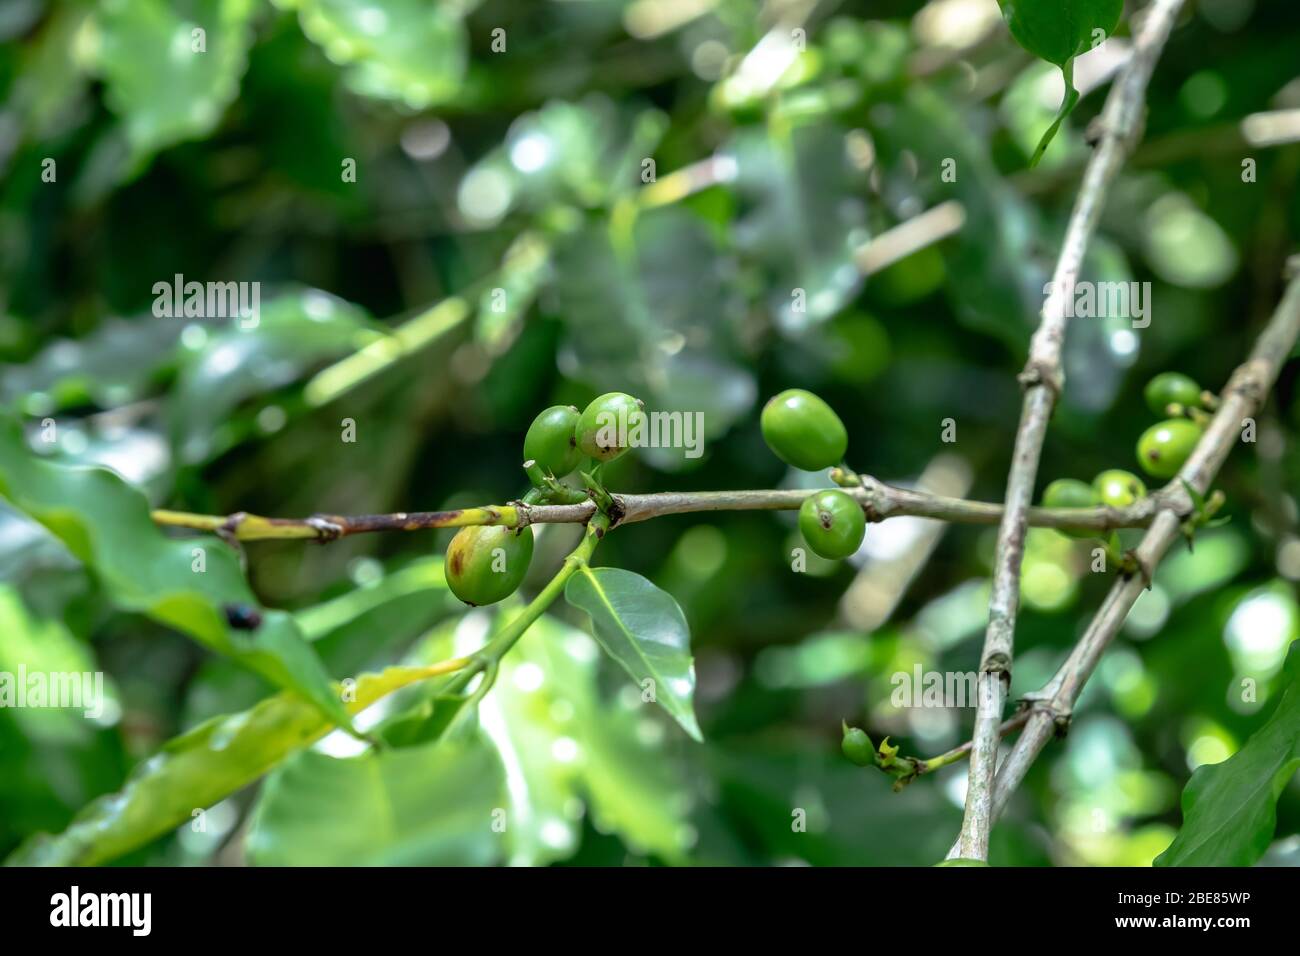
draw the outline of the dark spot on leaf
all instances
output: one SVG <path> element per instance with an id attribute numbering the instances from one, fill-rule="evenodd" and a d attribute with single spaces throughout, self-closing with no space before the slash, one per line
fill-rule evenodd
<path id="1" fill-rule="evenodd" d="M 239 603 L 223 605 L 223 610 L 228 626 L 237 630 L 256 630 L 262 622 L 262 617 L 259 611 L 250 605 Z"/>

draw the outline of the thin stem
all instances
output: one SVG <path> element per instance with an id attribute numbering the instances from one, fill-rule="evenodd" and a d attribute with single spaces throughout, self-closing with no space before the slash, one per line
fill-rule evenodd
<path id="1" fill-rule="evenodd" d="M 968 741 L 944 753 L 931 758 L 922 759 L 918 761 L 919 765 L 918 773 L 929 773 L 964 759 L 972 751 L 973 741 Z M 1031 716 L 1030 711 L 1026 709 L 1019 712 L 1001 723 L 998 729 L 999 737 L 1005 737 L 1021 728 L 1027 723 Z"/>
<path id="2" fill-rule="evenodd" d="M 962 828 L 952 856 L 987 860 L 989 835 L 993 817 L 994 776 L 998 750 L 998 729 L 1010 680 L 1023 553 L 1031 500 L 1049 419 L 1064 382 L 1060 358 L 1070 310 L 1066 307 L 1080 275 L 1087 247 L 1104 207 L 1108 190 L 1138 135 L 1149 78 L 1184 0 L 1156 0 L 1148 9 L 1129 61 L 1111 91 L 1101 117 L 1102 134 L 1086 170 L 1061 249 L 1039 326 L 1032 339 L 1028 360 L 1020 378 L 1025 390 L 998 538 L 988 624 L 981 658 L 979 692 L 968 789 Z"/>
<path id="3" fill-rule="evenodd" d="M 353 516 L 317 515 L 306 518 L 272 518 L 241 512 L 225 516 L 162 510 L 152 512 L 153 521 L 161 526 L 225 533 L 241 541 L 280 539 L 314 539 L 324 541 L 355 534 L 386 531 L 411 531 L 477 525 L 523 526 L 546 523 L 586 523 L 597 510 L 590 500 L 579 503 L 536 505 L 520 502 L 454 510 Z M 639 495 L 611 495 L 611 527 L 676 514 L 729 511 L 797 510 L 811 491 L 778 489 L 663 493 Z M 892 486 L 867 476 L 854 476 L 858 484 L 845 489 L 861 502 L 871 522 L 907 516 L 974 524 L 996 524 L 1004 513 L 1002 504 L 972 501 Z M 1092 529 L 1100 535 L 1119 528 L 1147 527 L 1161 507 L 1172 507 L 1185 514 L 1191 506 L 1183 488 L 1170 486 L 1125 509 L 1102 507 L 1085 509 L 1029 508 L 1028 524 L 1039 527 Z"/>
<path id="4" fill-rule="evenodd" d="M 565 559 L 561 567 L 546 585 L 519 614 L 515 617 L 474 656 L 483 660 L 497 662 L 507 653 L 527 630 L 562 593 L 568 581 L 578 570 L 586 565 L 600 540 L 609 528 L 609 520 L 605 515 L 597 513 L 589 521 L 582 541 Z"/>

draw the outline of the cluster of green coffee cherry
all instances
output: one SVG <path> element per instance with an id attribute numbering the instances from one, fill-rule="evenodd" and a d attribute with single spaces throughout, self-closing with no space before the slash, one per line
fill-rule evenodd
<path id="1" fill-rule="evenodd" d="M 809 471 L 820 471 L 842 464 L 847 445 L 847 431 L 837 415 L 819 396 L 802 389 L 791 389 L 779 393 L 768 401 L 761 414 L 762 433 L 769 448 L 783 461 L 796 468 Z M 856 552 L 863 541 L 866 524 L 863 508 L 852 496 L 839 489 L 829 489 L 812 494 L 804 500 L 799 510 L 799 529 L 808 546 L 821 557 L 832 560 L 842 559 Z"/>
<path id="2" fill-rule="evenodd" d="M 1137 443 L 1136 452 L 1139 465 L 1149 476 L 1164 480 L 1174 477 L 1186 462 L 1200 439 L 1216 399 L 1188 376 L 1177 372 L 1164 372 L 1151 379 L 1144 391 L 1145 402 L 1155 414 L 1169 416 L 1143 432 Z M 1120 469 L 1109 469 L 1097 475 L 1090 484 L 1076 479 L 1056 479 L 1043 490 L 1042 505 L 1051 508 L 1089 508 L 1099 505 L 1123 508 L 1133 505 L 1147 494 L 1146 486 L 1138 476 Z M 1068 535 L 1083 538 L 1096 537 L 1098 532 L 1084 529 L 1061 529 Z"/>
<path id="3" fill-rule="evenodd" d="M 581 413 L 576 407 L 556 405 L 543 410 L 530 425 L 524 440 L 525 469 L 534 485 L 522 498 L 524 505 L 583 500 L 587 495 L 559 483 L 587 462 L 589 467 L 581 472 L 591 488 L 597 485 L 592 476 L 598 465 L 615 460 L 629 449 L 618 443 L 634 431 L 644 413 L 643 402 L 626 393 L 612 392 L 598 396 Z M 534 544 L 532 528 L 528 526 L 516 529 L 498 525 L 477 525 L 461 528 L 449 543 L 444 567 L 448 586 L 460 600 L 472 606 L 490 605 L 506 598 L 518 588 L 529 570 Z"/>

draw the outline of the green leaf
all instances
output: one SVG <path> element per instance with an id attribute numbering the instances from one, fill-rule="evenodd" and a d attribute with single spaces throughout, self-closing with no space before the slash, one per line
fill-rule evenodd
<path id="1" fill-rule="evenodd" d="M 588 806 L 593 825 L 601 832 L 615 832 L 634 853 L 653 854 L 667 863 L 684 863 L 692 840 L 685 778 L 666 747 L 669 742 L 661 712 L 646 707 L 635 687 L 625 686 L 611 698 L 601 694 L 598 684 L 600 649 L 588 634 L 545 615 L 502 663 L 499 678 L 478 709 L 482 728 L 500 755 L 509 781 L 509 862 L 513 865 L 540 865 L 567 859 L 578 849 L 583 827 L 573 808 Z"/>
<path id="2" fill-rule="evenodd" d="M 299 10 L 299 21 L 304 34 L 319 46 L 333 62 L 349 67 L 346 80 L 355 93 L 374 98 L 400 101 L 412 109 L 423 109 L 451 98 L 459 89 L 466 70 L 468 56 L 466 31 L 453 3 L 429 3 L 424 0 L 276 0 L 279 7 Z"/>
<path id="3" fill-rule="evenodd" d="M 1184 791 L 1182 801 L 1184 824 L 1171 846 L 1153 862 L 1158 866 L 1250 866 L 1257 862 L 1269 846 L 1276 826 L 1276 804 L 1281 793 L 1300 766 L 1300 642 L 1291 645 L 1283 672 L 1285 691 L 1270 717 L 1233 756 L 1220 763 L 1197 768 Z"/>
<path id="4" fill-rule="evenodd" d="M 794 335 L 837 314 L 858 291 L 863 280 L 854 260 L 855 250 L 867 240 L 864 174 L 851 166 L 845 149 L 846 131 L 830 123 L 791 127 L 787 124 L 774 124 L 768 129 L 742 129 L 729 144 L 725 153 L 736 163 L 735 190 L 743 206 L 734 230 L 737 245 L 765 269 L 764 287 L 769 289 L 765 305 L 783 331 Z M 791 290 L 801 290 L 803 294 L 797 301 Z"/>
<path id="5" fill-rule="evenodd" d="M 668 206 L 616 219 L 608 225 L 588 226 L 563 237 L 555 249 L 555 287 L 557 307 L 567 330 L 560 363 L 599 391 L 621 389 L 644 398 L 650 410 L 702 412 L 708 437 L 717 437 L 752 408 L 757 394 L 753 373 L 732 358 L 730 323 L 737 301 L 726 278 L 727 264 L 716 239 L 698 218 L 679 206 Z M 645 449 L 658 468 L 684 458 L 682 449 Z"/>
<path id="6" fill-rule="evenodd" d="M 326 735 L 334 727 L 313 707 L 294 694 L 278 694 L 245 711 L 216 717 L 165 744 L 158 753 L 136 766 L 121 789 L 87 804 L 64 832 L 56 836 L 37 835 L 6 860 L 6 865 L 94 865 L 109 862 L 146 844 L 192 818 L 194 811 L 214 804 L 252 782 L 295 751 Z M 349 711 L 355 713 L 394 690 L 428 677 L 426 669 L 396 667 L 358 678 Z"/>
<path id="7" fill-rule="evenodd" d="M 1004 17 L 1016 41 L 1028 51 L 1061 68 L 1066 90 L 1060 112 L 1040 141 L 1030 161 L 1031 166 L 1036 165 L 1066 117 L 1071 113 L 1079 99 L 1079 92 L 1073 87 L 1073 58 L 1098 44 L 1115 31 L 1123 11 L 1123 0 L 998 0 Z"/>
<path id="8" fill-rule="evenodd" d="M 632 677 L 644 692 L 651 691 L 656 701 L 696 740 L 703 739 L 693 711 L 695 677 L 688 626 L 683 612 L 673 597 L 637 573 L 615 568 L 592 568 L 585 566 L 567 582 L 565 595 L 568 602 L 590 615 L 596 640 Z"/>
<path id="9" fill-rule="evenodd" d="M 20 426 L 10 419 L 0 418 L 0 495 L 46 527 L 95 575 L 113 604 L 120 609 L 137 612 L 184 633 L 210 649 L 227 656 L 283 688 L 298 691 L 338 725 L 350 728 L 350 721 L 321 664 L 289 613 L 263 610 L 261 624 L 254 632 L 232 632 L 225 620 L 223 606 L 232 603 L 257 605 L 233 551 L 217 538 L 183 540 L 166 538 L 153 524 L 145 497 L 110 470 L 62 465 L 39 458 L 27 449 Z"/>
<path id="10" fill-rule="evenodd" d="M 1026 333 L 1036 325 L 1046 276 L 1037 276 L 1025 263 L 1032 263 L 1039 241 L 1037 218 L 1028 203 L 1011 188 L 992 159 L 987 138 L 979 135 L 980 115 L 956 108 L 949 97 L 925 84 L 910 85 L 895 109 L 872 132 L 880 157 L 881 172 L 894 189 L 917 190 L 928 207 L 956 198 L 965 212 L 964 226 L 940 247 L 947 275 L 946 296 L 961 323 L 999 340 L 1015 351 L 1022 349 Z M 945 158 L 951 158 L 961 172 L 954 183 L 945 183 L 939 171 Z M 909 170 L 918 159 L 922 170 L 931 170 L 917 180 Z M 867 294 L 880 285 L 883 274 L 868 279 Z M 925 390 L 930 394 L 943 383 L 929 382 Z M 954 389 L 953 400 L 960 400 L 960 391 Z"/>
<path id="11" fill-rule="evenodd" d="M 315 288 L 279 295 L 260 307 L 257 325 L 244 329 L 235 318 L 210 331 L 199 350 L 185 353 L 167 405 L 170 431 L 183 464 L 202 464 L 228 449 L 240 439 L 230 422 L 230 412 L 242 401 L 296 381 L 323 360 L 354 352 L 380 336 L 368 327 L 369 317 L 355 306 Z"/>
<path id="12" fill-rule="evenodd" d="M 500 856 L 504 833 L 509 833 L 510 820 L 503 807 L 503 775 L 497 755 L 480 743 L 462 747 L 445 742 L 432 746 L 367 753 L 357 757 L 338 758 L 311 751 L 302 752 L 278 769 L 262 787 L 247 845 L 250 861 L 260 865 L 397 865 L 489 865 Z"/>
<path id="13" fill-rule="evenodd" d="M 321 603 L 294 612 L 294 620 L 331 675 L 339 677 L 380 669 L 394 659 L 396 649 L 410 643 L 448 614 L 465 608 L 448 590 L 442 570 L 442 556 L 420 558 Z M 269 693 L 264 681 L 226 658 L 215 658 L 205 663 L 186 688 L 185 727 L 215 715 L 251 706 Z"/>
<path id="14" fill-rule="evenodd" d="M 1013 36 L 1021 46 L 1038 57 L 1063 67 L 1074 57 L 1096 45 L 1115 31 L 1122 13 L 1123 0 L 999 0 L 1003 15 Z"/>
<path id="15" fill-rule="evenodd" d="M 236 98 L 252 37 L 251 18 L 255 5 L 252 0 L 197 0 L 179 9 L 164 0 L 135 0 L 100 4 L 96 16 L 98 27 L 95 66 L 106 82 L 106 102 L 123 120 L 135 159 L 140 160 L 177 142 L 205 136 L 215 128 L 227 106 Z"/>

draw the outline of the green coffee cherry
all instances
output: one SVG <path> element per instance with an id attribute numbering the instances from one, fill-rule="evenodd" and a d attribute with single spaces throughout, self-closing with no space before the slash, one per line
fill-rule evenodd
<path id="1" fill-rule="evenodd" d="M 448 585 L 457 598 L 472 606 L 488 605 L 503 600 L 516 590 L 526 575 L 533 552 L 533 535 L 531 526 L 516 530 L 500 526 L 473 526 L 463 528 L 454 536 L 447 550 L 444 568 Z"/>
<path id="2" fill-rule="evenodd" d="M 1092 486 L 1099 503 L 1116 508 L 1124 508 L 1132 505 L 1147 495 L 1147 490 L 1143 482 L 1136 476 L 1129 472 L 1118 469 L 1109 469 L 1095 476 Z"/>
<path id="3" fill-rule="evenodd" d="M 575 470 L 582 461 L 583 453 L 578 449 L 575 433 L 581 416 L 577 407 L 556 405 L 545 409 L 534 420 L 526 434 L 523 449 L 525 461 L 531 459 L 556 478 L 563 478 Z"/>
<path id="4" fill-rule="evenodd" d="M 761 427 L 764 438 L 770 449 L 784 462 L 802 470 L 817 471 L 839 464 L 843 459 L 847 446 L 847 433 L 840 419 L 827 403 L 813 393 L 800 389 L 788 389 L 769 399 L 761 414 Z"/>
<path id="5" fill-rule="evenodd" d="M 628 450 L 630 437 L 634 431 L 645 427 L 644 404 L 633 396 L 619 392 L 609 392 L 602 395 L 593 400 L 582 413 L 576 428 L 577 446 L 581 453 L 602 462 L 612 461 Z"/>
<path id="6" fill-rule="evenodd" d="M 799 513 L 799 526 L 804 539 L 812 550 L 821 557 L 832 560 L 844 558 L 856 552 L 863 541 L 865 530 L 865 516 L 861 507 L 852 497 L 843 491 L 831 489 L 813 494 L 802 503 Z"/>
<path id="7" fill-rule="evenodd" d="M 844 755 L 853 763 L 861 767 L 872 766 L 875 762 L 875 749 L 868 735 L 861 728 L 849 727 L 845 724 L 843 728 L 843 734 L 841 748 Z"/>
<path id="8" fill-rule="evenodd" d="M 1142 468 L 1153 477 L 1164 479 L 1172 478 L 1184 464 L 1200 439 L 1203 429 L 1188 419 L 1169 419 L 1150 427 L 1141 436 L 1137 444 L 1137 457 Z"/>
<path id="9" fill-rule="evenodd" d="M 1093 487 L 1080 480 L 1067 478 L 1054 480 L 1045 488 L 1042 498 L 1042 506 L 1049 508 L 1092 508 L 1098 503 Z M 1069 536 L 1079 538 L 1092 538 L 1098 536 L 1098 531 L 1080 528 L 1058 528 L 1061 532 Z"/>
<path id="10" fill-rule="evenodd" d="M 1198 384 L 1188 376 L 1177 372 L 1164 372 L 1153 377 L 1145 387 L 1144 396 L 1147 404 L 1153 413 L 1161 415 L 1167 414 L 1167 405 L 1176 404 L 1189 408 L 1200 407 L 1202 390 Z"/>

